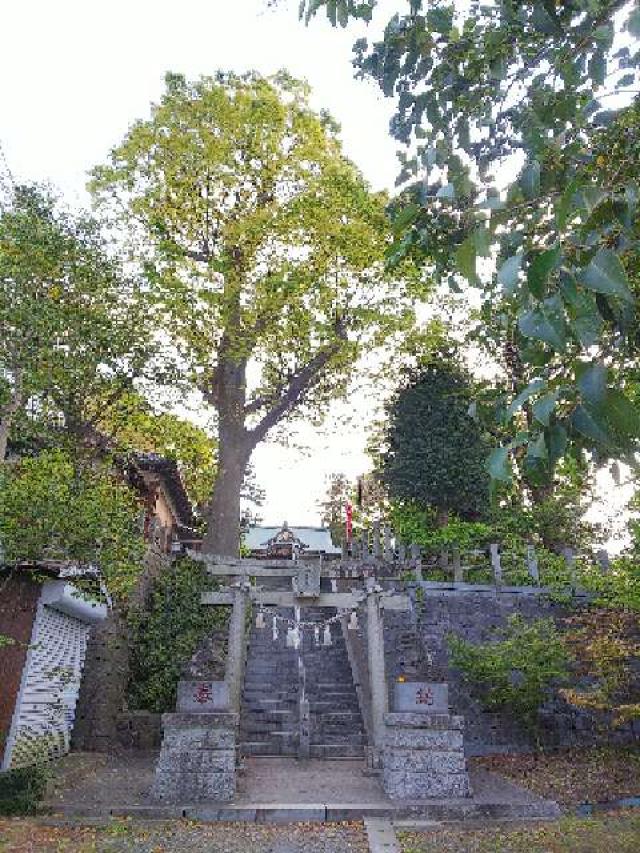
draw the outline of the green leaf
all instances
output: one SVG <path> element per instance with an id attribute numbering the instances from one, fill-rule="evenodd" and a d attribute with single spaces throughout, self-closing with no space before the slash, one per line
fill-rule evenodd
<path id="1" fill-rule="evenodd" d="M 604 83 L 606 75 L 607 65 L 606 56 L 602 50 L 599 50 L 594 53 L 589 61 L 588 70 L 592 79 L 598 86 L 602 86 Z"/>
<path id="2" fill-rule="evenodd" d="M 474 241 L 477 256 L 486 257 L 490 254 L 491 233 L 487 227 L 478 227 L 474 233 Z"/>
<path id="3" fill-rule="evenodd" d="M 512 474 L 510 466 L 508 463 L 509 451 L 509 447 L 499 447 L 493 449 L 487 461 L 487 469 L 492 479 L 507 482 L 511 481 Z"/>
<path id="4" fill-rule="evenodd" d="M 403 207 L 393 222 L 393 229 L 396 234 L 404 230 L 407 226 L 415 221 L 420 211 L 420 206 L 414 203 L 411 203 Z"/>
<path id="5" fill-rule="evenodd" d="M 567 326 L 563 314 L 558 308 L 557 299 L 553 297 L 544 301 L 540 306 L 525 313 L 519 317 L 518 326 L 523 335 L 550 344 L 555 350 L 563 351 L 567 342 Z"/>
<path id="6" fill-rule="evenodd" d="M 583 369 L 579 371 L 577 386 L 583 398 L 590 404 L 597 405 L 603 401 L 607 390 L 607 369 L 602 363 L 597 362 L 588 366 L 583 366 Z"/>
<path id="7" fill-rule="evenodd" d="M 561 31 L 559 23 L 551 15 L 542 3 L 534 3 L 531 18 L 531 22 L 535 30 L 546 35 L 559 35 Z"/>
<path id="8" fill-rule="evenodd" d="M 558 245 L 536 255 L 531 262 L 527 271 L 527 284 L 531 292 L 536 298 L 541 299 L 544 294 L 546 281 L 551 271 L 556 268 L 561 256 L 561 251 Z"/>
<path id="9" fill-rule="evenodd" d="M 602 317 L 597 307 L 595 297 L 590 293 L 578 290 L 574 277 L 564 276 L 561 287 L 561 293 L 565 303 L 571 329 L 579 343 L 584 347 L 590 347 L 598 341 L 602 328 L 603 322 Z"/>
<path id="10" fill-rule="evenodd" d="M 521 174 L 518 182 L 526 199 L 531 200 L 537 198 L 540 193 L 540 183 L 541 169 L 539 161 L 535 160 L 527 165 Z"/>
<path id="11" fill-rule="evenodd" d="M 608 431 L 607 425 L 603 418 L 597 413 L 588 409 L 582 405 L 578 405 L 572 414 L 571 421 L 574 428 L 583 435 L 599 444 L 609 447 L 612 443 L 612 438 Z"/>
<path id="12" fill-rule="evenodd" d="M 606 395 L 603 407 L 607 417 L 611 424 L 618 433 L 627 438 L 640 436 L 640 414 L 634 404 L 620 391 L 616 389 L 609 389 Z"/>
<path id="13" fill-rule="evenodd" d="M 506 411 L 506 415 L 507 419 L 511 418 L 531 396 L 542 390 L 546 389 L 548 383 L 544 380 L 536 379 L 529 383 L 530 384 L 516 396 Z"/>
<path id="14" fill-rule="evenodd" d="M 609 249 L 600 249 L 586 268 L 579 274 L 579 282 L 591 290 L 600 293 L 616 296 L 628 302 L 633 302 L 634 298 L 629 290 L 627 277 L 623 267 L 616 253 Z"/>
<path id="15" fill-rule="evenodd" d="M 338 0 L 338 4 L 337 8 L 338 14 L 338 21 L 341 27 L 346 27 L 348 23 L 349 15 L 347 0 Z"/>
<path id="16" fill-rule="evenodd" d="M 580 193 L 581 200 L 589 216 L 593 211 L 604 199 L 608 197 L 608 193 L 600 188 L 595 186 L 590 185 L 583 188 Z"/>
<path id="17" fill-rule="evenodd" d="M 449 183 L 439 188 L 436 194 L 436 199 L 443 199 L 454 200 L 456 196 L 454 185 L 451 183 Z"/>
<path id="18" fill-rule="evenodd" d="M 453 22 L 453 9 L 449 7 L 437 7 L 429 9 L 426 15 L 426 21 L 428 28 L 440 34 L 446 35 L 450 32 Z"/>
<path id="19" fill-rule="evenodd" d="M 525 430 L 521 430 L 516 433 L 516 435 L 510 443 L 509 446 L 510 449 L 515 449 L 519 447 L 524 446 L 529 440 L 529 432 Z"/>
<path id="20" fill-rule="evenodd" d="M 548 452 L 546 443 L 544 433 L 540 433 L 533 441 L 528 444 L 527 456 L 534 459 L 548 459 Z"/>
<path id="21" fill-rule="evenodd" d="M 549 458 L 549 464 L 553 467 L 558 460 L 564 455 L 568 441 L 567 430 L 562 424 L 556 423 L 547 431 Z"/>
<path id="22" fill-rule="evenodd" d="M 632 9 L 626 23 L 626 28 L 631 35 L 640 39 L 640 5 L 635 5 Z"/>
<path id="23" fill-rule="evenodd" d="M 547 394 L 542 397 L 535 402 L 532 407 L 532 412 L 533 416 L 537 421 L 545 426 L 549 426 L 551 416 L 554 412 L 559 392 L 555 391 Z"/>
<path id="24" fill-rule="evenodd" d="M 461 275 L 465 277 L 473 286 L 479 282 L 476 270 L 476 248 L 474 235 L 469 235 L 458 248 L 455 256 L 456 266 Z"/>
<path id="25" fill-rule="evenodd" d="M 574 203 L 574 198 L 579 187 L 580 183 L 577 179 L 573 179 L 566 188 L 555 206 L 555 216 L 557 225 L 559 230 L 564 230 L 571 210 L 575 208 Z"/>
<path id="26" fill-rule="evenodd" d="M 506 294 L 509 296 L 513 294 L 517 286 L 519 277 L 519 273 L 522 266 L 523 257 L 523 253 L 519 252 L 506 260 L 501 266 L 498 271 L 497 277 L 498 283 L 502 285 Z"/>

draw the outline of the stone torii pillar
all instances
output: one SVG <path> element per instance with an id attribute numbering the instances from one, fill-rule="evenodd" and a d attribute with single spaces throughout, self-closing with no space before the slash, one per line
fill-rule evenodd
<path id="1" fill-rule="evenodd" d="M 384 627 L 381 606 L 381 595 L 382 589 L 372 578 L 367 580 L 366 593 L 368 662 L 371 704 L 372 735 L 374 756 L 374 765 L 379 767 L 384 740 L 385 728 L 385 715 L 388 710 L 388 691 L 386 679 L 384 643 Z"/>
<path id="2" fill-rule="evenodd" d="M 247 580 L 241 580 L 234 585 L 232 593 L 233 600 L 228 637 L 228 648 L 225 675 L 225 681 L 228 687 L 230 708 L 235 712 L 239 712 L 243 677 L 246 617 L 251 585 Z"/>

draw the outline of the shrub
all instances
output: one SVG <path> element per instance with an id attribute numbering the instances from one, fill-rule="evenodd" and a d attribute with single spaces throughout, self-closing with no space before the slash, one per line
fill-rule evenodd
<path id="1" fill-rule="evenodd" d="M 544 701 L 552 684 L 565 682 L 569 674 L 569 655 L 562 639 L 551 619 L 541 619 L 528 623 L 519 615 L 511 615 L 505 628 L 496 630 L 499 641 L 478 645 L 472 644 L 454 635 L 448 637 L 452 665 L 460 670 L 484 706 L 489 710 L 506 711 L 521 719 L 530 730 L 536 731 L 538 710 Z"/>
<path id="2" fill-rule="evenodd" d="M 609 571 L 604 575 L 599 566 L 591 564 L 583 568 L 580 579 L 583 586 L 590 592 L 594 593 L 596 603 L 607 607 L 620 608 L 635 611 L 640 611 L 640 559 L 631 554 L 614 560 Z"/>
<path id="3" fill-rule="evenodd" d="M 621 725 L 630 720 L 640 719 L 640 672 L 637 665 L 640 652 L 640 630 L 635 613 L 622 610 L 598 608 L 588 608 L 566 618 L 566 641 L 576 659 L 578 676 L 584 680 L 574 688 L 562 690 L 562 694 L 569 704 L 611 714 L 613 725 Z"/>
<path id="4" fill-rule="evenodd" d="M 129 617 L 131 656 L 130 660 L 131 674 L 129 689 L 129 703 L 132 708 L 157 712 L 172 711 L 175 707 L 177 686 L 183 666 L 187 664 L 202 641 L 216 629 L 226 626 L 228 617 L 227 608 L 201 606 L 201 594 L 212 586 L 201 564 L 183 558 L 154 580 L 146 605 L 131 610 Z"/>
<path id="5" fill-rule="evenodd" d="M 435 551 L 456 546 L 463 550 L 481 547 L 491 540 L 491 527 L 481 522 L 473 522 L 461 520 L 455 516 L 450 516 L 446 526 L 437 526 L 435 510 L 421 508 L 417 503 L 409 501 L 392 505 L 390 513 L 390 521 L 397 535 L 406 543 L 419 545 L 430 551 Z"/>
<path id="6" fill-rule="evenodd" d="M 38 804 L 45 794 L 50 775 L 50 769 L 41 765 L 0 772 L 0 815 L 6 816 L 35 814 Z"/>

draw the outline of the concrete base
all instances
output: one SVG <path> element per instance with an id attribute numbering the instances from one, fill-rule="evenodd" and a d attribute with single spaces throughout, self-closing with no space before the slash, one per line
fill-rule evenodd
<path id="1" fill-rule="evenodd" d="M 375 818 L 431 820 L 441 822 L 451 821 L 553 819 L 561 814 L 556 802 L 543 799 L 497 775 L 483 770 L 474 770 L 470 772 L 473 796 L 465 798 L 437 798 L 393 803 L 385 794 L 377 778 L 362 775 L 362 762 L 248 758 L 246 775 L 238 783 L 239 790 L 230 803 L 182 801 L 174 804 L 154 802 L 149 793 L 153 780 L 154 755 L 134 757 L 113 757 L 96 764 L 95 757 L 71 756 L 67 774 L 55 782 L 52 799 L 43 804 L 43 811 L 71 819 L 104 819 L 128 817 L 148 820 L 185 818 L 207 821 L 236 821 L 258 823 L 282 823 L 307 821 L 327 823 Z"/>
<path id="2" fill-rule="evenodd" d="M 389 798 L 395 801 L 409 801 L 435 797 L 464 798 L 470 796 L 471 792 L 463 745 L 463 721 L 462 717 L 446 714 L 390 713 L 385 716 L 385 738 L 383 750 L 383 786 Z"/>
<path id="3" fill-rule="evenodd" d="M 235 733 L 239 716 L 231 713 L 177 713 L 163 715 L 163 727 L 164 735 L 151 794 L 152 799 L 167 803 L 226 801 L 233 799 L 236 787 L 235 768 Z"/>

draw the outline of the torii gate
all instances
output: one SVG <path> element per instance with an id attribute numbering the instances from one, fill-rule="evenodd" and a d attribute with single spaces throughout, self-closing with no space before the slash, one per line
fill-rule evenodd
<path id="1" fill-rule="evenodd" d="M 294 608 L 308 606 L 353 610 L 366 600 L 368 661 L 371 703 L 372 736 L 376 761 L 382 747 L 385 724 L 384 716 L 388 709 L 388 693 L 385 670 L 383 623 L 383 610 L 408 611 L 411 605 L 408 595 L 384 591 L 371 577 L 367 578 L 366 587 L 363 591 L 339 592 L 321 592 L 322 561 L 311 563 L 282 560 L 263 560 L 226 558 L 192 552 L 190 556 L 204 563 L 211 576 L 234 578 L 236 582 L 224 591 L 202 593 L 201 603 L 205 605 L 232 605 L 225 679 L 228 687 L 231 710 L 239 711 L 242 686 L 246 616 L 248 600 L 256 601 L 261 605 Z M 292 591 L 271 591 L 259 590 L 250 583 L 250 578 L 292 577 Z"/>

